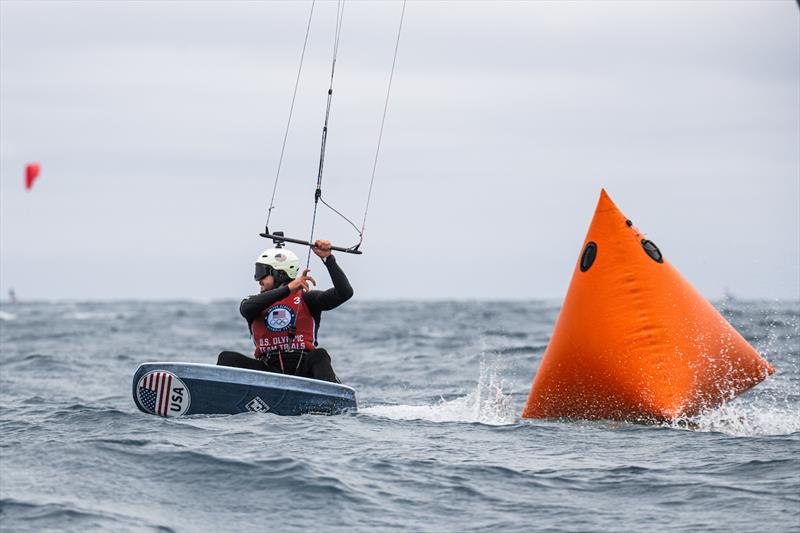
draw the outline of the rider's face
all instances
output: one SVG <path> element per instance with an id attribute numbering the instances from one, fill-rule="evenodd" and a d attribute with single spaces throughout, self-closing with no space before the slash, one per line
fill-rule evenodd
<path id="1" fill-rule="evenodd" d="M 262 278 L 258 281 L 260 288 L 260 292 L 262 293 L 271 289 L 274 287 L 274 278 L 271 274 Z"/>

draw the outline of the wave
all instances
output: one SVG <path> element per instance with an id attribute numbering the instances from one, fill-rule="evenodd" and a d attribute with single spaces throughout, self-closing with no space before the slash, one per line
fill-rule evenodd
<path id="1" fill-rule="evenodd" d="M 93 320 L 119 320 L 127 318 L 124 314 L 116 312 L 106 311 L 76 311 L 65 314 L 61 319 L 68 320 L 86 321 Z"/>
<path id="2" fill-rule="evenodd" d="M 60 502 L 39 502 L 35 503 L 13 498 L 1 498 L 0 503 L 0 514 L 3 518 L 3 530 L 19 530 L 30 528 L 36 531 L 63 531 L 68 527 L 79 530 L 118 531 L 122 525 L 138 530 L 145 528 L 162 533 L 173 533 L 173 529 L 165 526 L 146 522 L 138 518 L 134 518 L 114 513 L 86 510 L 72 503 Z"/>
<path id="3" fill-rule="evenodd" d="M 343 503 L 359 504 L 369 500 L 369 494 L 350 485 L 345 479 L 332 473 L 329 465 L 319 465 L 312 459 L 303 456 L 299 449 L 279 450 L 275 447 L 260 451 L 261 457 L 255 457 L 253 451 L 200 449 L 194 444 L 178 444 L 173 441 L 127 437 L 92 439 L 91 443 L 98 456 L 105 456 L 116 464 L 132 464 L 146 461 L 150 468 L 159 472 L 159 480 L 186 491 L 196 490 L 198 482 L 210 479 L 216 480 L 217 489 L 230 494 L 243 493 L 258 494 L 268 484 L 270 492 L 288 494 L 321 504 L 333 500 Z"/>
<path id="4" fill-rule="evenodd" d="M 704 412 L 694 417 L 682 418 L 667 424 L 671 427 L 681 429 L 690 429 L 703 432 L 717 432 L 738 437 L 771 436 L 791 435 L 800 433 L 800 412 L 793 408 L 757 403 L 748 403 L 744 401 L 735 401 Z"/>
<path id="5" fill-rule="evenodd" d="M 7 368 L 22 369 L 31 369 L 39 372 L 42 368 L 46 368 L 52 371 L 56 369 L 60 370 L 70 368 L 73 366 L 71 358 L 66 358 L 58 355 L 42 353 L 31 353 L 2 362 Z"/>
<path id="6" fill-rule="evenodd" d="M 440 423 L 445 422 L 477 423 L 495 426 L 511 425 L 516 423 L 516 418 L 510 395 L 504 391 L 509 385 L 503 380 L 498 363 L 487 363 L 485 359 L 480 362 L 479 378 L 475 390 L 464 396 L 451 400 L 441 398 L 438 402 L 428 405 L 383 405 L 361 408 L 358 413 L 398 420 L 421 420 Z"/>

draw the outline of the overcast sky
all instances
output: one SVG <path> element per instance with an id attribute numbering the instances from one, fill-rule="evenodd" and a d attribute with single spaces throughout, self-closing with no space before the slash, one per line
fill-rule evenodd
<path id="1" fill-rule="evenodd" d="M 746 298 L 800 298 L 800 11 L 794 0 L 743 2 L 408 2 L 362 257 L 338 255 L 360 298 L 563 298 L 602 187 L 689 281 L 711 299 L 728 291 Z M 311 2 L 0 2 L 0 297 L 13 287 L 19 299 L 238 298 L 256 291 L 251 264 L 269 243 L 257 235 L 263 231 Z M 345 7 L 322 191 L 327 201 L 360 222 L 363 213 L 402 2 L 348 2 Z M 305 239 L 309 234 L 337 3 L 317 1 L 271 227 Z M 320 212 L 316 235 L 348 246 L 358 241 L 355 232 L 327 211 Z M 42 164 L 41 176 L 31 192 L 24 191 L 24 166 L 33 160 Z M 331 285 L 320 262 L 311 262 L 323 289 Z"/>

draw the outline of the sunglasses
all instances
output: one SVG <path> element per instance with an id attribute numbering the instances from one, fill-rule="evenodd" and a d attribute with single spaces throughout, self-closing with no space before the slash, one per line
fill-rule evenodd
<path id="1" fill-rule="evenodd" d="M 274 275 L 274 271 L 272 267 L 260 263 L 256 263 L 255 268 L 255 275 L 254 277 L 256 281 L 259 281 L 265 277 L 270 275 Z"/>

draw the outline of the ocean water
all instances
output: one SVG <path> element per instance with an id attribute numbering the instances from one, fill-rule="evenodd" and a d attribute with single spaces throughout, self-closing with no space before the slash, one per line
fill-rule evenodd
<path id="1" fill-rule="evenodd" d="M 800 531 L 800 302 L 717 302 L 723 313 L 776 368 L 776 375 L 727 405 L 678 424 L 650 426 L 604 421 L 531 421 L 518 418 L 558 313 L 559 302 L 352 302 L 323 316 L 320 336 L 342 381 L 357 389 L 360 411 L 344 415 L 287 417 L 256 413 L 164 419 L 138 412 L 130 395 L 133 370 L 143 361 L 214 362 L 222 349 L 252 352 L 246 325 L 238 315 L 237 302 L 5 303 L 0 309 L 0 532 L 79 531 L 386 531 Z"/>

